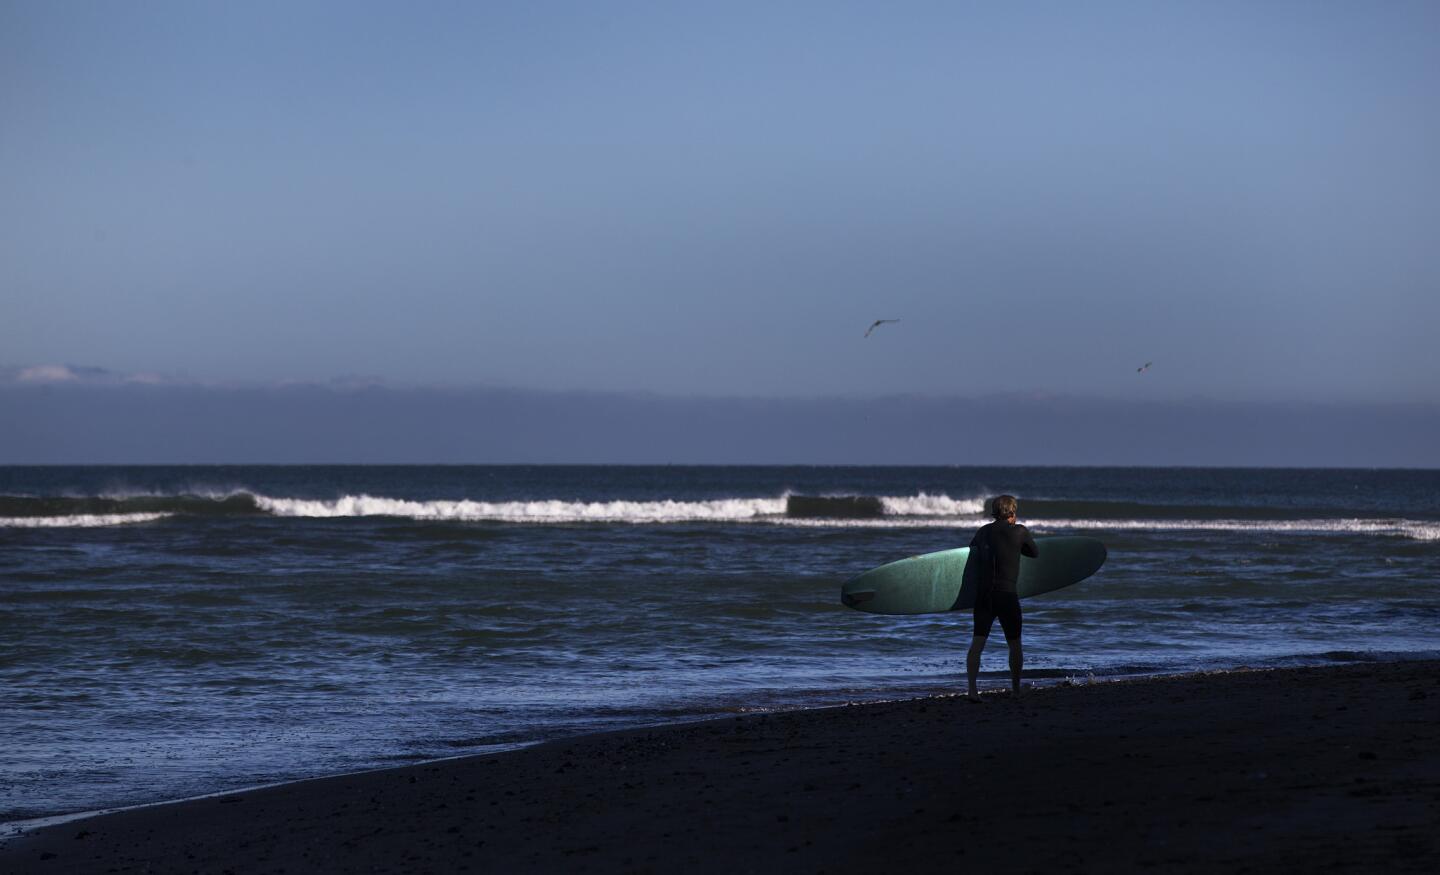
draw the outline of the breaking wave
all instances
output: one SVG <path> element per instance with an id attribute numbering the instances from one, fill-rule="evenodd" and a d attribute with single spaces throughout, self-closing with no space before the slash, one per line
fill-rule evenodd
<path id="1" fill-rule="evenodd" d="M 76 514 L 60 516 L 44 516 L 0 517 L 0 528 L 96 527 L 146 523 L 174 516 L 170 513 L 151 513 L 89 514 Z"/>
<path id="2" fill-rule="evenodd" d="M 954 499 L 945 495 L 929 495 L 923 492 L 914 496 L 904 497 L 885 497 L 881 499 L 887 513 L 894 516 L 978 516 L 984 512 L 986 500 L 981 498 Z"/>
<path id="3" fill-rule="evenodd" d="M 919 527 L 973 527 L 984 522 L 985 499 L 923 493 L 901 496 L 783 494 L 775 497 L 741 497 L 704 500 L 629 500 L 575 501 L 555 499 L 511 501 L 423 500 L 350 493 L 331 499 L 281 497 L 236 491 L 212 494 L 151 494 L 51 497 L 0 495 L 0 528 L 94 527 L 145 523 L 172 517 L 259 517 L 307 519 L 388 518 L 433 522 L 529 524 L 587 524 L 752 523 L 807 527 L 915 528 Z M 1383 535 L 1426 541 L 1440 540 L 1440 520 L 1327 516 L 1314 512 L 1291 513 L 1247 507 L 1169 506 L 1122 503 L 1022 500 L 1023 522 L 1040 531 L 1242 532 L 1305 535 Z"/>
<path id="4" fill-rule="evenodd" d="M 1069 531 L 1135 532 L 1169 532 L 1173 531 L 1267 533 L 1282 535 L 1376 535 L 1402 537 L 1425 541 L 1440 540 L 1440 523 L 1399 519 L 1298 520 L 1154 519 L 1026 519 L 1019 520 L 1037 532 L 1054 533 Z M 836 520 L 830 519 L 777 519 L 778 524 L 807 527 L 906 528 L 973 526 L 984 520 L 935 517 Z"/>
<path id="5" fill-rule="evenodd" d="M 420 500 L 351 493 L 332 499 L 279 497 L 240 491 L 221 494 L 152 494 L 61 497 L 0 496 L 0 519 L 23 520 L 15 525 L 63 525 L 53 520 L 91 520 L 70 525 L 99 525 L 148 520 L 173 515 L 212 517 L 258 516 L 312 518 L 387 517 L 429 521 L 547 523 L 633 523 L 774 521 L 787 517 L 954 517 L 978 514 L 984 506 L 981 499 L 954 499 L 944 495 L 882 496 L 808 496 L 746 497 L 703 500 L 648 500 L 571 501 L 554 499 L 520 501 Z"/>
<path id="6" fill-rule="evenodd" d="M 419 501 L 363 495 L 348 495 L 331 501 L 254 496 L 257 507 L 275 516 L 321 518 L 383 516 L 427 520 L 522 522 L 542 523 L 619 522 L 741 521 L 784 514 L 786 499 L 727 499 L 704 501 L 647 501 L 574 502 L 555 500 L 511 502 L 451 501 Z"/>
<path id="7" fill-rule="evenodd" d="M 1229 532 L 1271 532 L 1279 534 L 1304 534 L 1357 535 L 1370 534 L 1402 536 L 1418 540 L 1440 540 L 1440 523 L 1399 519 L 1309 519 L 1287 520 L 1179 519 L 1038 519 L 1025 521 L 1030 527 L 1038 529 L 1133 531 L 1206 531 Z"/>
<path id="8" fill-rule="evenodd" d="M 807 518 L 872 518 L 924 516 L 935 517 L 955 517 L 977 515 L 984 511 L 984 499 L 954 499 L 944 495 L 930 495 L 922 492 L 914 496 L 827 495 L 822 496 L 786 495 L 785 514 L 790 517 Z"/>

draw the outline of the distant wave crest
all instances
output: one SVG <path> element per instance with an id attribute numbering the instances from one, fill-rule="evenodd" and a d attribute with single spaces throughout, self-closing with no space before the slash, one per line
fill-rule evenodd
<path id="1" fill-rule="evenodd" d="M 93 520 L 89 522 L 50 522 L 54 525 L 102 525 L 172 516 L 222 517 L 264 516 L 325 519 L 363 517 L 385 517 L 431 521 L 534 523 L 638 523 L 775 521 L 788 517 L 821 518 L 858 513 L 879 518 L 950 518 L 977 514 L 983 506 L 982 499 L 954 499 L 946 495 L 878 496 L 805 496 L 743 497 L 702 500 L 648 500 L 571 501 L 555 499 L 522 501 L 420 500 L 351 493 L 332 499 L 286 497 L 234 491 L 209 494 L 167 494 L 145 493 L 60 497 L 0 496 L 0 519 L 24 520 L 15 525 L 43 526 L 38 520 Z"/>
<path id="2" fill-rule="evenodd" d="M 1418 540 L 1440 540 L 1440 523 L 1398 519 L 1301 519 L 1293 520 L 1159 519 L 1039 519 L 1026 521 L 1031 528 L 1042 529 L 1098 530 L 1273 532 L 1279 534 L 1371 534 L 1403 536 Z"/>
<path id="3" fill-rule="evenodd" d="M 146 523 L 170 517 L 175 514 L 150 512 L 146 513 L 92 514 L 77 514 L 52 516 L 0 517 L 0 528 L 96 527 Z"/>
<path id="4" fill-rule="evenodd" d="M 1278 535 L 1376 535 L 1402 537 L 1424 541 L 1440 540 L 1440 523 L 1399 519 L 1319 519 L 1295 520 L 1205 519 L 1039 519 L 1027 518 L 1020 521 L 1038 533 L 1059 533 L 1067 531 L 1135 532 L 1220 532 L 1271 533 Z M 945 526 L 976 525 L 984 521 L 933 517 L 884 517 L 871 519 L 836 520 L 822 519 L 789 519 L 776 521 L 783 525 L 809 527 L 885 528 L 920 528 Z"/>
<path id="5" fill-rule="evenodd" d="M 0 528 L 92 527 L 147 523 L 171 517 L 389 518 L 436 522 L 483 522 L 537 525 L 599 523 L 615 524 L 752 523 L 808 527 L 902 528 L 921 527 L 975 527 L 983 523 L 984 498 L 924 493 L 901 496 L 833 495 L 792 495 L 686 500 L 677 499 L 577 501 L 556 499 L 511 501 L 421 500 L 352 493 L 329 499 L 270 496 L 239 490 L 212 494 L 147 494 L 55 497 L 0 495 Z M 1273 533 L 1279 535 L 1383 535 L 1423 541 L 1440 541 L 1440 521 L 1282 514 L 1253 508 L 1188 508 L 1114 503 L 1025 500 L 1021 508 L 1034 514 L 1021 520 L 1038 531 L 1173 531 Z"/>
<path id="6" fill-rule="evenodd" d="M 419 501 L 363 495 L 347 495 L 331 501 L 254 496 L 256 506 L 276 516 L 320 518 L 382 516 L 429 520 L 529 522 L 664 522 L 687 521 L 740 521 L 782 514 L 785 510 L 785 498 L 726 499 L 706 501 L 647 501 L 574 502 L 555 500 L 511 502 L 449 501 L 439 500 Z"/>
<path id="7" fill-rule="evenodd" d="M 580 502 L 556 500 L 503 502 L 429 500 L 421 501 L 366 495 L 347 495 L 331 501 L 253 496 L 256 507 L 275 516 L 320 518 L 382 516 L 429 520 L 524 522 L 529 523 L 614 522 L 646 523 L 724 521 L 734 522 L 775 520 L 797 516 L 797 508 L 840 503 L 853 507 L 857 497 L 882 509 L 881 518 L 918 516 L 940 518 L 977 515 L 983 507 L 982 499 L 953 499 L 947 496 L 920 494 L 914 496 L 846 497 L 814 500 L 810 503 L 797 505 L 794 496 L 737 498 L 696 501 L 665 500 Z"/>
<path id="8" fill-rule="evenodd" d="M 986 500 L 982 498 L 955 499 L 943 494 L 931 495 L 922 492 L 914 496 L 885 496 L 881 500 L 887 514 L 894 516 L 931 516 L 940 517 L 963 516 L 975 516 L 984 512 Z"/>

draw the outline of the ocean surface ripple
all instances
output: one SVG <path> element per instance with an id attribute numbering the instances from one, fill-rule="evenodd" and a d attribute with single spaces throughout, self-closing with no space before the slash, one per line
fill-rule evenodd
<path id="1" fill-rule="evenodd" d="M 1027 673 L 1039 681 L 1436 655 L 1440 611 L 1440 471 L 1191 470 L 1187 469 L 687 467 L 215 467 L 0 467 L 0 738 L 0 820 L 161 799 L 411 760 L 498 749 L 577 732 L 759 709 L 802 707 L 954 689 L 962 679 L 969 616 L 876 617 L 841 607 L 838 586 L 852 574 L 901 557 L 964 544 L 984 518 L 986 497 L 1003 490 L 1020 496 L 1022 520 L 1041 534 L 1084 533 L 1106 541 L 1110 560 L 1089 582 L 1026 602 Z M 999 682 L 1004 659 L 998 647 L 986 662 L 988 682 Z"/>

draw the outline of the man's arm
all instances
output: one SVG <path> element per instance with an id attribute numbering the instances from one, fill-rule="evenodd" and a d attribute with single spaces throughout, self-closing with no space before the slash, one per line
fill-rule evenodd
<path id="1" fill-rule="evenodd" d="M 1024 537 L 1021 547 L 1021 551 L 1023 555 L 1033 558 L 1038 558 L 1039 554 L 1038 548 L 1028 528 L 1024 528 Z"/>

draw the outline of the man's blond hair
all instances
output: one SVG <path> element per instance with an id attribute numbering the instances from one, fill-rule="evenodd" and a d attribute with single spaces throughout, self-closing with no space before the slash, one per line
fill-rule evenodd
<path id="1" fill-rule="evenodd" d="M 1006 494 L 995 497 L 992 503 L 992 514 L 996 520 L 1002 520 L 1012 516 L 1016 515 L 1018 507 L 1017 499 L 1011 495 Z"/>

